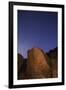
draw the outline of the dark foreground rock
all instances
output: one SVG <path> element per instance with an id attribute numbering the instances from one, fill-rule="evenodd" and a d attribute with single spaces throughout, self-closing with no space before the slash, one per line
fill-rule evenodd
<path id="1" fill-rule="evenodd" d="M 26 66 L 26 62 L 28 61 L 24 59 L 22 55 L 18 54 L 18 58 L 17 56 L 18 60 L 17 64 L 18 68 L 17 66 L 18 74 L 18 79 L 22 79 L 25 78 Z"/>
<path id="2" fill-rule="evenodd" d="M 48 52 L 47 54 L 49 58 L 50 64 L 49 64 L 51 68 L 52 76 L 54 78 L 58 77 L 58 51 L 57 47 L 53 49 Z"/>

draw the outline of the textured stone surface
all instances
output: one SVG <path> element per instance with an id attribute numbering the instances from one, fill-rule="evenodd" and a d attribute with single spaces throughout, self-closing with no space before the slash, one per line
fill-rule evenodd
<path id="1" fill-rule="evenodd" d="M 22 55 L 18 54 L 18 60 L 17 65 L 18 63 L 17 67 L 18 66 L 17 68 L 18 72 L 18 78 L 19 80 L 24 79 L 33 79 L 48 78 L 54 78 L 58 77 L 58 60 L 57 55 L 58 57 L 57 52 L 57 48 L 54 49 L 49 51 L 50 52 L 46 53 L 40 48 L 33 48 L 27 51 L 29 52 L 27 52 L 28 56 L 27 59 L 24 59 Z"/>
<path id="2" fill-rule="evenodd" d="M 42 50 L 39 48 L 31 48 L 33 49 L 29 50 L 28 55 L 27 68 L 27 73 L 29 78 L 47 78 L 51 77 L 50 67 L 49 66 L 47 62 L 47 57 L 43 51 L 44 50 Z"/>
<path id="3" fill-rule="evenodd" d="M 22 79 L 24 73 L 23 72 L 23 65 L 24 59 L 22 55 L 18 54 L 17 59 L 18 57 L 17 65 L 18 75 L 18 79 Z"/>
<path id="4" fill-rule="evenodd" d="M 23 59 L 24 60 L 22 55 L 18 54 L 17 59 L 19 60 L 17 61 L 18 65 L 17 63 L 18 67 L 17 66 L 18 70 L 19 71 L 23 63 Z"/>
<path id="5" fill-rule="evenodd" d="M 57 47 L 51 50 L 47 53 L 49 58 L 50 65 L 52 74 L 53 79 L 54 78 L 58 77 L 58 51 Z"/>

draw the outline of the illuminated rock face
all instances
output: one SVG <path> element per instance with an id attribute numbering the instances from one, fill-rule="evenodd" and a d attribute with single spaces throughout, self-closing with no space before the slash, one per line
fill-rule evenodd
<path id="1" fill-rule="evenodd" d="M 47 78 L 51 77 L 51 73 L 50 68 L 47 62 L 48 57 L 46 55 L 40 48 L 32 48 L 32 49 L 28 51 L 28 55 L 27 66 L 27 72 L 28 78 L 31 78 L 29 79 L 34 78 L 39 78 L 37 79 L 42 78 Z"/>
<path id="2" fill-rule="evenodd" d="M 54 78 L 58 77 L 58 61 L 57 54 L 57 50 L 55 49 L 48 53 L 46 53 L 40 48 L 33 48 L 28 51 L 28 56 L 25 60 L 22 55 L 18 54 L 18 60 L 17 64 L 18 68 L 17 66 L 18 76 L 18 78 L 19 80 L 24 79 L 33 79 L 48 78 Z"/>

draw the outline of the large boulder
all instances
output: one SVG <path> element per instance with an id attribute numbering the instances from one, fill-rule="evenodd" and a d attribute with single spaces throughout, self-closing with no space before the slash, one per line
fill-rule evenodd
<path id="1" fill-rule="evenodd" d="M 42 78 L 47 78 L 51 77 L 51 70 L 47 62 L 48 60 L 47 61 L 48 58 L 46 54 L 44 53 L 42 49 L 38 48 L 32 48 L 32 49 L 28 51 L 28 55 L 27 66 L 27 75 L 29 79 L 32 79 L 39 78 L 37 79 Z"/>
<path id="2" fill-rule="evenodd" d="M 58 63 L 57 59 L 52 59 L 51 62 L 51 64 L 52 76 L 54 78 L 58 77 Z"/>
<path id="3" fill-rule="evenodd" d="M 18 65 L 17 69 L 18 67 L 18 72 L 19 72 L 21 67 L 23 63 L 23 59 L 24 60 L 22 55 L 20 54 L 18 54 L 17 59 L 17 67 Z"/>
<path id="4" fill-rule="evenodd" d="M 24 77 L 24 70 L 25 72 L 24 68 L 25 70 L 24 65 L 25 67 L 24 62 L 25 62 L 23 56 L 20 54 L 18 54 L 17 59 L 17 67 L 18 73 L 17 71 L 18 75 L 18 79 L 23 79 Z"/>
<path id="5" fill-rule="evenodd" d="M 52 78 L 54 78 L 58 77 L 58 51 L 57 47 L 53 49 L 48 52 L 47 54 L 49 58 L 50 65 L 52 74 Z"/>

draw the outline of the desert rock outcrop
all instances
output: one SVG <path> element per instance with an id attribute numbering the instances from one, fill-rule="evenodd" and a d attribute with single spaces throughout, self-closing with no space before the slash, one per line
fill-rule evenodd
<path id="1" fill-rule="evenodd" d="M 22 55 L 18 54 L 18 58 L 17 56 L 18 60 L 17 64 L 18 63 L 17 65 L 19 66 L 17 67 L 18 73 L 18 79 L 24 79 L 25 77 L 26 65 L 27 60 L 24 59 Z"/>
<path id="2" fill-rule="evenodd" d="M 46 56 L 42 49 L 38 48 L 32 48 L 32 49 L 28 51 L 28 57 L 27 66 L 27 70 L 28 78 L 39 78 L 37 79 L 42 78 L 47 78 L 51 77 L 51 71 L 49 70 L 51 70 L 47 62 L 48 56 L 47 58 L 47 54 Z"/>
<path id="3" fill-rule="evenodd" d="M 58 52 L 57 47 L 53 49 L 48 52 L 47 54 L 49 58 L 50 64 L 52 75 L 53 78 L 58 77 Z"/>
<path id="4" fill-rule="evenodd" d="M 19 54 L 18 53 L 18 58 L 17 67 L 18 65 L 17 70 L 18 76 L 18 80 L 25 79 L 33 79 L 48 78 L 54 78 L 58 77 L 58 61 L 57 48 L 51 50 L 47 53 L 46 53 L 40 48 L 33 48 L 29 50 L 28 49 L 27 55 L 28 53 L 27 57 L 28 55 L 27 59 L 23 58 L 23 56 Z"/>

